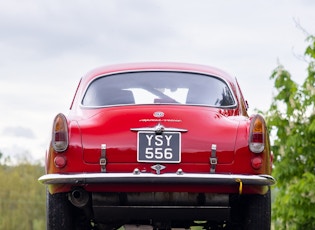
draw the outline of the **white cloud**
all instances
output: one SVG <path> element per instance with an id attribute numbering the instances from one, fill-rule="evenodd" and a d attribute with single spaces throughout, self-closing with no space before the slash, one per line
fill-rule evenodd
<path id="1" fill-rule="evenodd" d="M 18 126 L 14 127 L 10 126 L 3 128 L 2 135 L 4 135 L 14 137 L 21 137 L 29 139 L 34 139 L 35 137 L 35 135 L 31 129 L 29 128 Z"/>

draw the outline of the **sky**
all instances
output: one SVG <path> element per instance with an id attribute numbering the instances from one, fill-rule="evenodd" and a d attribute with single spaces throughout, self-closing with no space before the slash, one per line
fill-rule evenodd
<path id="1" fill-rule="evenodd" d="M 302 83 L 306 76 L 307 62 L 302 58 L 307 44 L 306 39 L 309 34 L 315 35 L 315 1 L 311 0 L 135 0 L 12 0 L 8 1 L 0 0 L 0 152 L 14 159 L 25 159 L 36 162 L 43 162 L 45 153 L 49 143 L 52 122 L 56 114 L 60 112 L 67 114 L 76 87 L 81 77 L 90 70 L 100 66 L 120 63 L 160 61 L 193 63 L 214 66 L 224 70 L 237 78 L 250 107 L 249 114 L 255 113 L 255 109 L 268 110 L 273 94 L 273 82 L 269 78 L 274 69 L 281 64 L 289 71 L 296 82 Z"/>

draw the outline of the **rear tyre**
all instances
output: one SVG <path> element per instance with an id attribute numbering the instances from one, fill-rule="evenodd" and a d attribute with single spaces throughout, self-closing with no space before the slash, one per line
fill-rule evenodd
<path id="1" fill-rule="evenodd" d="M 264 195 L 251 195 L 247 197 L 248 199 L 246 200 L 247 204 L 247 214 L 245 217 L 244 229 L 251 230 L 270 230 L 271 224 L 271 195 L 270 188 L 267 193 Z"/>
<path id="2" fill-rule="evenodd" d="M 228 229 L 239 230 L 270 230 L 271 220 L 271 204 L 270 189 L 265 195 L 234 195 L 230 197 L 231 211 L 231 219 L 228 225 Z"/>
<path id="3" fill-rule="evenodd" d="M 63 230 L 74 229 L 73 221 L 72 212 L 71 213 L 72 206 L 69 201 L 66 193 L 63 193 L 51 194 L 47 191 L 46 207 L 47 219 L 47 230 Z"/>

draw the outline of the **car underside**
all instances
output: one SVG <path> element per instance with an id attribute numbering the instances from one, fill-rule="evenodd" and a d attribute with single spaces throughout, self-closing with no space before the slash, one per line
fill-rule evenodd
<path id="1" fill-rule="evenodd" d="M 111 193 L 87 192 L 80 187 L 74 188 L 70 193 L 59 193 L 52 195 L 48 193 L 48 205 L 52 205 L 50 216 L 57 212 L 68 210 L 67 216 L 71 216 L 70 223 L 65 222 L 57 224 L 62 228 L 75 226 L 75 229 L 100 229 L 98 230 L 117 229 L 125 225 L 140 226 L 151 226 L 152 229 L 165 229 L 180 228 L 189 229 L 193 226 L 200 226 L 204 229 L 253 229 L 258 227 L 258 229 L 265 229 L 270 223 L 270 202 L 270 190 L 264 195 L 249 195 L 227 194 L 180 192 L 129 192 L 131 193 L 119 192 Z M 52 229 L 58 229 L 53 226 Z"/>

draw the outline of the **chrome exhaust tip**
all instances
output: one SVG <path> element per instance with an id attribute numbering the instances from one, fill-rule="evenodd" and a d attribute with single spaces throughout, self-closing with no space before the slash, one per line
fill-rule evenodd
<path id="1" fill-rule="evenodd" d="M 69 201 L 75 206 L 79 208 L 81 208 L 87 205 L 90 199 L 89 195 L 84 189 L 80 188 L 76 188 L 70 193 L 69 194 Z"/>

